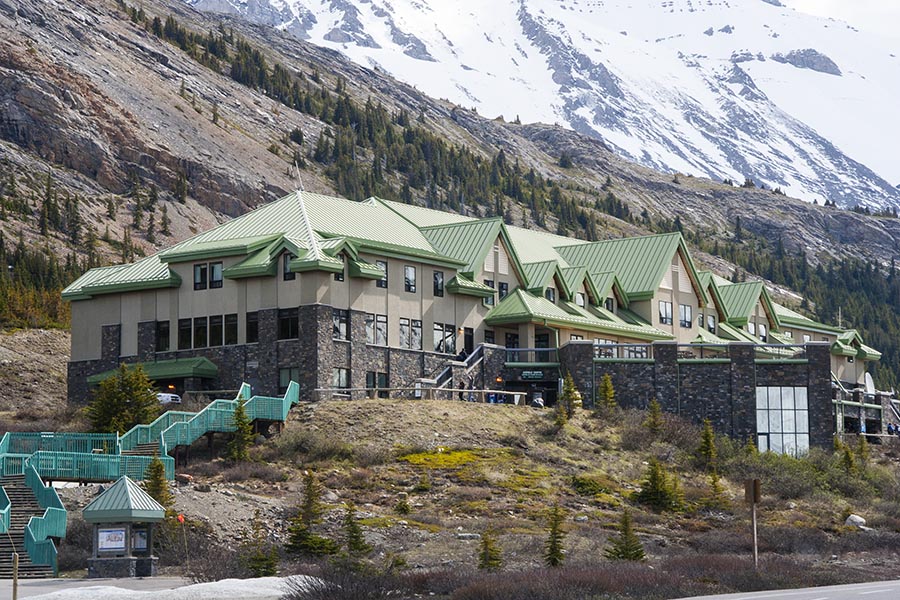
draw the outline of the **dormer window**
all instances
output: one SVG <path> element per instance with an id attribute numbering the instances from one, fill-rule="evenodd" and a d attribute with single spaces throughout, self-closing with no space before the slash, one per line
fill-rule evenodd
<path id="1" fill-rule="evenodd" d="M 606 309 L 611 312 L 614 312 L 614 299 L 611 297 L 607 297 L 605 300 L 604 304 Z"/>
<path id="2" fill-rule="evenodd" d="M 556 292 L 555 288 L 549 287 L 547 287 L 545 293 L 545 298 L 551 302 L 555 303 L 556 301 Z"/>
<path id="3" fill-rule="evenodd" d="M 283 263 L 282 268 L 283 280 L 286 281 L 295 280 L 296 276 L 296 273 L 292 272 L 290 268 L 290 262 L 296 257 L 290 253 L 285 253 L 283 256 Z"/>
<path id="4" fill-rule="evenodd" d="M 583 308 L 586 304 L 585 295 L 583 292 L 576 292 L 575 297 L 575 301 L 576 305 Z"/>

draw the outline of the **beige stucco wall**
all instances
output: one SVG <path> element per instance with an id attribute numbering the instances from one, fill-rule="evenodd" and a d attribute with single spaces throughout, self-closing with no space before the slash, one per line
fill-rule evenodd
<path id="1" fill-rule="evenodd" d="M 657 328 L 673 335 L 678 343 L 686 344 L 691 342 L 697 335 L 696 317 L 699 312 L 699 300 L 690 279 L 684 262 L 681 257 L 680 253 L 676 253 L 672 261 L 672 266 L 663 279 L 658 290 L 654 294 L 652 302 L 643 302 L 635 303 L 635 312 L 652 323 Z M 672 303 L 672 325 L 661 324 L 659 306 L 660 301 L 667 301 Z M 680 327 L 679 308 L 682 304 L 691 306 L 690 327 Z"/>

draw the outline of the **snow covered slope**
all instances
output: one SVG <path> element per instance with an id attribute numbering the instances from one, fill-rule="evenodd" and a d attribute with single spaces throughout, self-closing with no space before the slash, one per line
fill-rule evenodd
<path id="1" fill-rule="evenodd" d="M 844 206 L 900 207 L 900 163 L 893 145 L 900 137 L 900 36 L 892 39 L 863 33 L 842 22 L 799 13 L 775 0 L 296 0 L 185 0 L 199 9 L 242 14 L 249 19 L 283 28 L 302 38 L 340 51 L 361 64 L 386 71 L 435 97 L 444 98 L 489 117 L 558 123 L 601 139 L 624 156 L 654 168 L 744 182 L 745 177 L 804 199 L 834 200 Z"/>

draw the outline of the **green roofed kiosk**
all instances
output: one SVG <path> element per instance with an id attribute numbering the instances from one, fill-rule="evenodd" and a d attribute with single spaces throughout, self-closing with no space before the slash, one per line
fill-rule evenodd
<path id="1" fill-rule="evenodd" d="M 156 576 L 158 558 L 152 555 L 153 524 L 165 519 L 165 509 L 127 476 L 123 476 L 110 487 L 95 498 L 83 510 L 84 521 L 93 524 L 93 555 L 88 561 L 88 578 L 133 577 Z"/>

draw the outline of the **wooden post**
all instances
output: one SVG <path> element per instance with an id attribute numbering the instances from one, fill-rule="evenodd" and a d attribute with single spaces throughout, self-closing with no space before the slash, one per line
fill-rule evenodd
<path id="1" fill-rule="evenodd" d="M 13 557 L 13 565 L 12 588 L 12 600 L 17 600 L 18 590 L 18 581 L 19 559 L 19 555 L 17 552 L 13 552 L 12 559 Z"/>
<path id="2" fill-rule="evenodd" d="M 758 540 L 757 517 L 757 505 L 761 500 L 761 484 L 759 479 L 749 479 L 745 481 L 745 502 L 751 504 L 752 536 L 753 540 L 753 547 L 754 567 L 758 570 Z"/>

